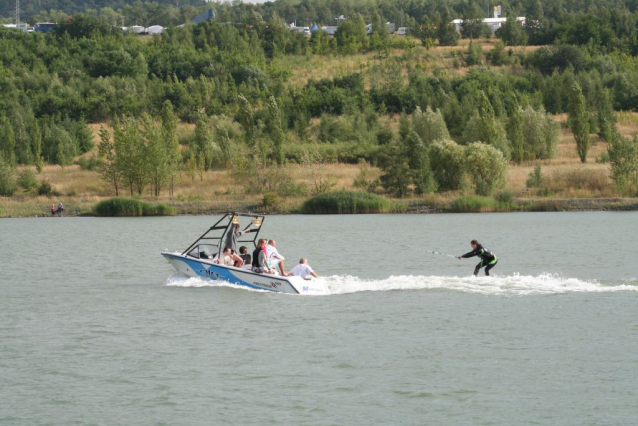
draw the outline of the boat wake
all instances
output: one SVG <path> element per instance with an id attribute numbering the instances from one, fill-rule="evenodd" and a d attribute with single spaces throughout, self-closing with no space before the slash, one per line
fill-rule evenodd
<path id="1" fill-rule="evenodd" d="M 601 292 L 638 291 L 638 281 L 625 281 L 621 284 L 606 285 L 594 280 L 586 281 L 575 278 L 567 278 L 554 274 L 544 273 L 537 276 L 522 275 L 516 274 L 509 276 L 476 277 L 472 276 L 463 277 L 445 276 L 394 276 L 381 280 L 366 280 L 350 276 L 332 276 L 327 279 L 329 289 L 331 294 L 342 294 L 366 291 L 423 290 L 448 291 L 454 291 L 487 295 L 536 295 L 587 292 Z"/>
<path id="2" fill-rule="evenodd" d="M 412 275 L 392 276 L 385 279 L 364 279 L 353 276 L 331 276 L 323 278 L 326 282 L 331 295 L 346 294 L 371 291 L 399 291 L 403 290 L 414 291 L 420 290 L 437 291 L 447 291 L 489 295 L 542 295 L 585 292 L 596 293 L 628 291 L 638 291 L 638 281 L 634 279 L 608 284 L 602 283 L 595 280 L 587 281 L 575 278 L 567 278 L 554 274 L 545 273 L 535 276 L 514 274 L 510 276 L 473 277 L 435 276 L 416 276 Z M 166 286 L 185 287 L 231 287 L 250 291 L 267 292 L 264 290 L 257 290 L 220 281 L 213 281 L 205 279 L 188 277 L 180 274 L 173 274 L 166 282 Z"/>

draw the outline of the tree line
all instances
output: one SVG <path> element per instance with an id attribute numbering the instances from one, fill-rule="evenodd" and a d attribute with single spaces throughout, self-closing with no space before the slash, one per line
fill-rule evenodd
<path id="1" fill-rule="evenodd" d="M 466 52 L 456 51 L 455 63 L 472 67 L 462 76 L 435 69 L 426 73 L 420 64 L 423 57 L 412 38 L 400 42 L 388 35 L 383 22 L 394 17 L 398 2 L 380 2 L 377 8 L 368 3 L 304 2 L 294 5 L 278 2 L 264 5 L 216 4 L 217 20 L 172 29 L 148 42 L 115 30 L 109 22 L 89 12 L 61 21 L 56 34 L 28 34 L 0 28 L 0 85 L 4 96 L 0 100 L 0 147 L 7 164 L 70 164 L 77 155 L 90 151 L 94 144 L 86 123 L 110 121 L 120 126 L 150 129 L 148 121 L 159 121 L 168 101 L 180 121 L 196 124 L 195 138 L 179 138 L 181 167 L 193 171 L 235 166 L 231 153 L 246 149 L 263 163 L 301 162 L 308 158 L 355 163 L 361 160 L 383 165 L 391 146 L 397 156 L 407 155 L 421 145 L 416 137 L 389 131 L 387 118 L 396 113 L 408 117 L 431 112 L 441 117 L 449 135 L 442 139 L 468 146 L 478 141 L 497 149 L 507 162 L 551 157 L 555 151 L 556 125 L 548 114 L 568 112 L 582 162 L 587 159 L 588 133 L 597 132 L 609 143 L 621 143 L 614 122 L 614 110 L 635 110 L 638 106 L 638 62 L 633 54 L 636 31 L 635 12 L 625 4 L 594 2 L 601 9 L 588 13 L 576 2 L 534 2 L 505 6 L 509 16 L 527 12 L 528 24 L 524 28 L 511 18 L 497 35 L 501 39 L 486 55 L 472 42 Z M 480 23 L 478 4 L 417 2 L 401 6 L 404 18 L 424 46 L 456 43 L 459 36 L 446 22 L 459 14 L 466 19 L 460 36 L 471 38 L 487 35 Z M 335 54 L 344 57 L 370 51 L 377 52 L 378 63 L 353 74 L 292 84 L 290 67 L 295 61 L 316 62 Z M 284 23 L 305 4 L 314 21 L 320 21 L 342 6 L 350 14 L 333 38 L 318 30 L 310 38 L 288 30 Z M 409 189 L 419 192 L 435 187 L 441 190 L 448 184 L 429 185 L 426 172 L 409 183 Z M 540 42 L 552 44 L 527 52 L 513 50 L 507 46 Z M 400 61 L 388 55 L 389 47 L 404 50 Z M 434 141 L 415 132 L 429 151 Z M 373 33 L 367 37 L 364 23 L 373 21 Z M 205 147 L 206 127 L 213 142 Z M 628 150 L 618 148 L 611 160 Z M 138 133 L 139 140 L 149 141 L 148 137 Z M 411 170 L 420 169 L 414 158 Z M 316 11 L 322 4 L 328 11 Z"/>

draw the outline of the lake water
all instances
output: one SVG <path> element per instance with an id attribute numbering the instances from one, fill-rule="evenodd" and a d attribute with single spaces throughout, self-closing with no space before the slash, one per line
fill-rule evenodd
<path id="1" fill-rule="evenodd" d="M 629 425 L 638 423 L 638 272 L 635 242 L 638 213 L 593 212 L 442 215 L 267 216 L 261 236 L 275 238 L 289 270 L 302 255 L 328 281 L 332 295 L 308 297 L 259 292 L 178 276 L 159 254 L 163 249 L 182 250 L 212 225 L 216 217 L 133 218 L 41 218 L 0 220 L 0 425 L 601 425 Z M 430 250 L 456 255 L 470 251 L 469 240 L 476 238 L 500 257 L 492 277 L 471 277 L 477 258 L 460 260 L 423 251 Z"/>

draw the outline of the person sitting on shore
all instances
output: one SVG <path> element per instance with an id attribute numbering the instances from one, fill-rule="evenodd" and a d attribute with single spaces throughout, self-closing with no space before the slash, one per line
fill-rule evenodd
<path id="1" fill-rule="evenodd" d="M 290 274 L 294 276 L 298 276 L 304 279 L 309 279 L 310 276 L 318 278 L 318 276 L 310 266 L 308 262 L 307 258 L 301 258 L 299 263 L 291 270 Z"/>
<path id="2" fill-rule="evenodd" d="M 51 215 L 55 215 L 56 213 L 56 208 L 54 204 L 52 204 L 50 209 Z"/>
<path id="3" fill-rule="evenodd" d="M 252 257 L 252 271 L 257 273 L 268 274 L 274 274 L 275 271 L 268 266 L 268 260 L 266 254 L 266 239 L 259 239 L 257 247 L 253 252 Z"/>
<path id="4" fill-rule="evenodd" d="M 56 214 L 57 213 L 61 214 L 65 209 L 62 203 L 60 202 L 57 208 Z"/>
<path id="5" fill-rule="evenodd" d="M 269 266 L 272 268 L 276 268 L 278 266 L 282 276 L 286 276 L 289 274 L 285 272 L 283 260 L 284 262 L 285 258 L 281 256 L 276 248 L 276 241 L 271 239 L 266 247 L 266 251 L 269 262 Z"/>

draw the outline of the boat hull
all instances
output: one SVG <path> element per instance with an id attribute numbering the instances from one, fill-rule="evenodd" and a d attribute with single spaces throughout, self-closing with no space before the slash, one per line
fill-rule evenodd
<path id="1" fill-rule="evenodd" d="M 225 266 L 216 264 L 209 260 L 194 258 L 177 253 L 162 252 L 162 254 L 176 270 L 188 276 L 208 279 L 214 281 L 220 280 L 233 284 L 261 290 L 292 294 L 315 295 L 324 295 L 329 294 L 326 284 L 323 280 L 305 280 L 299 277 L 284 277 L 276 275 L 258 274 L 246 269 Z"/>

